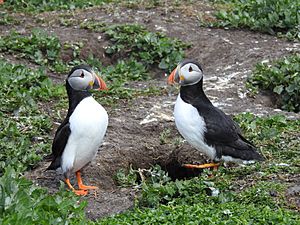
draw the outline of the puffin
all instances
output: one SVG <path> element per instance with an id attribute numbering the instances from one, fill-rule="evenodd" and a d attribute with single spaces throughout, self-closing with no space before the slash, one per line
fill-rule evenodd
<path id="1" fill-rule="evenodd" d="M 186 59 L 179 63 L 177 67 L 172 71 L 168 78 L 168 84 L 180 83 L 180 92 L 175 103 L 174 112 L 175 123 L 178 131 L 190 145 L 210 158 L 211 163 L 201 164 L 202 165 L 184 164 L 183 167 L 188 168 L 212 168 L 217 169 L 221 162 L 232 162 L 242 164 L 252 163 L 256 161 L 263 161 L 264 157 L 259 153 L 254 145 L 243 136 L 239 127 L 231 118 L 218 108 L 214 106 L 205 94 L 203 90 L 203 71 L 200 64 L 196 60 Z"/>
<path id="2" fill-rule="evenodd" d="M 105 82 L 98 76 L 89 65 L 80 65 L 74 67 L 69 73 L 65 83 L 69 102 L 69 107 L 66 117 L 58 128 L 55 134 L 52 145 L 52 154 L 47 158 L 53 160 L 47 169 L 48 170 L 58 170 L 60 167 L 65 178 L 65 181 L 69 188 L 77 195 L 86 195 L 90 189 L 98 189 L 98 187 L 84 185 L 81 176 L 81 170 L 89 164 L 95 156 L 102 142 L 106 132 L 108 124 L 108 115 L 105 109 L 93 97 L 89 90 L 93 89 L 98 90 L 103 90 L 107 89 Z M 77 191 L 70 183 L 70 177 L 72 173 L 76 174 L 78 185 Z"/>

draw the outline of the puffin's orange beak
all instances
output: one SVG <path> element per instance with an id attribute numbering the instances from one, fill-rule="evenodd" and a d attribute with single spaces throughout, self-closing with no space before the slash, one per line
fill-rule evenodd
<path id="1" fill-rule="evenodd" d="M 100 84 L 100 90 L 108 90 L 107 86 L 103 79 L 97 76 L 96 75 L 96 79 L 98 79 L 98 81 Z"/>
<path id="2" fill-rule="evenodd" d="M 168 78 L 168 84 L 174 84 L 175 82 L 175 75 L 177 68 L 175 68 L 171 73 Z"/>
<path id="3" fill-rule="evenodd" d="M 100 90 L 108 90 L 107 86 L 106 85 L 106 84 L 103 79 L 96 75 L 95 76 L 95 81 L 93 85 L 93 89 Z"/>

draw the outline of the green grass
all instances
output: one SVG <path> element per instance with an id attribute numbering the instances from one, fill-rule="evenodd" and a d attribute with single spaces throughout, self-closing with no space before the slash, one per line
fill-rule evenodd
<path id="1" fill-rule="evenodd" d="M 23 35 L 15 31 L 11 31 L 9 35 L 5 36 L 0 39 L 0 51 L 2 52 L 9 53 L 13 54 L 18 57 L 28 59 L 33 62 L 39 65 L 53 65 L 57 64 L 60 59 L 60 52 L 62 47 L 59 40 L 56 36 L 47 34 L 45 31 L 38 29 L 33 29 L 30 35 Z"/>
<path id="2" fill-rule="evenodd" d="M 15 224 L 22 224 L 26 225 L 33 224 L 85 224 L 86 218 L 83 210 L 86 204 L 85 202 L 78 202 L 79 198 L 75 196 L 72 192 L 65 191 L 62 184 L 59 192 L 50 196 L 46 190 L 35 185 L 30 181 L 22 177 L 9 166 L 8 166 L 5 171 L 4 175 L 0 177 L 0 223 L 4 225 Z"/>
<path id="3" fill-rule="evenodd" d="M 4 12 L 0 12 L 0 25 L 18 25 L 22 22 L 20 21 L 12 16 L 11 16 Z"/>
<path id="4" fill-rule="evenodd" d="M 244 186 L 238 184 L 239 180 L 232 176 L 226 174 L 226 169 L 222 169 L 216 173 L 214 177 L 210 177 L 205 173 L 199 177 L 196 177 L 189 180 L 173 181 L 169 181 L 166 174 L 157 167 L 155 167 L 148 172 L 148 179 L 141 185 L 142 193 L 135 208 L 125 213 L 99 220 L 96 224 L 200 224 L 206 223 L 213 224 L 297 224 L 300 220 L 300 216 L 295 212 L 288 209 L 284 199 L 284 191 L 287 185 L 274 181 L 257 181 Z M 132 179 L 132 173 L 129 178 Z"/>
<path id="5" fill-rule="evenodd" d="M 254 93 L 258 91 L 258 89 L 270 91 L 278 97 L 278 107 L 284 110 L 289 111 L 299 112 L 300 110 L 300 54 L 295 54 L 276 60 L 272 62 L 271 66 L 265 63 L 261 63 L 257 64 L 255 69 L 252 75 L 248 80 L 248 88 Z"/>
<path id="6" fill-rule="evenodd" d="M 150 67 L 158 65 L 159 68 L 170 72 L 184 57 L 184 50 L 191 46 L 178 39 L 167 37 L 165 34 L 157 32 L 150 32 L 144 27 L 138 24 L 126 24 L 110 25 L 108 26 L 103 23 L 92 20 L 81 22 L 80 27 L 83 28 L 99 32 L 104 32 L 111 43 L 106 49 L 106 53 L 110 56 L 118 56 L 118 58 L 133 58 L 139 62 L 142 62 L 145 66 Z M 66 20 L 64 23 L 69 24 Z"/>
<path id="7" fill-rule="evenodd" d="M 92 55 L 85 59 L 79 59 L 80 52 L 84 43 L 66 42 L 62 44 L 56 35 L 51 35 L 40 29 L 33 29 L 31 33 L 27 35 L 21 34 L 14 31 L 0 40 L 0 51 L 11 54 L 18 58 L 23 58 L 42 66 L 47 67 L 50 71 L 61 74 L 66 74 L 73 66 L 81 64 L 88 64 L 96 68 L 100 68 L 102 74 L 104 74 L 104 78 L 108 83 L 109 91 L 98 94 L 102 99 L 102 103 L 109 104 L 113 104 L 120 99 L 131 99 L 138 96 L 144 95 L 156 95 L 162 92 L 158 87 L 149 86 L 148 88 L 131 87 L 127 84 L 132 81 L 139 81 L 149 79 L 149 70 L 156 65 L 160 68 L 169 71 L 175 67 L 177 63 L 184 57 L 184 50 L 188 45 L 176 39 L 171 39 L 160 33 L 155 33 L 147 31 L 144 27 L 134 24 L 113 25 L 107 26 L 97 22 L 90 21 L 86 21 L 80 25 L 83 28 L 104 32 L 108 37 L 111 43 L 106 50 L 106 54 L 110 55 L 124 55 L 123 60 L 119 60 L 114 66 L 103 67 L 100 61 Z M 71 49 L 72 53 L 72 60 L 64 63 L 61 57 L 62 50 Z"/>
<path id="8" fill-rule="evenodd" d="M 5 168 L 9 165 L 18 171 L 23 171 L 35 165 L 41 158 L 44 153 L 50 150 L 49 135 L 52 126 L 52 122 L 50 118 L 43 110 L 42 104 L 59 96 L 64 92 L 61 86 L 54 87 L 52 83 L 43 70 L 31 70 L 21 65 L 16 65 L 10 64 L 0 59 L 0 82 L 2 86 L 0 93 L 1 100 L 0 105 L 1 110 L 0 113 L 0 140 L 1 138 L 0 146 L 1 150 L 0 157 L 0 174 L 2 174 Z"/>
<path id="9" fill-rule="evenodd" d="M 18 12 L 25 12 L 36 13 L 48 11 L 61 10 L 73 10 L 79 8 L 86 8 L 104 4 L 112 1 L 107 0 L 89 0 L 88 2 L 80 0 L 50 0 L 46 1 L 42 0 L 30 0 L 26 1 L 20 0 L 5 0 L 3 7 L 6 9 Z"/>
<path id="10" fill-rule="evenodd" d="M 140 81 L 146 81 L 151 78 L 149 72 L 143 64 L 133 59 L 130 59 L 126 61 L 120 60 L 114 65 L 103 67 L 99 61 L 100 76 L 103 77 L 108 87 L 108 91 L 103 91 L 95 93 L 97 97 L 101 98 L 101 103 L 112 105 L 118 102 L 119 99 L 125 100 L 129 100 L 135 97 L 139 96 L 156 95 L 162 92 L 160 89 L 156 87 L 148 86 L 147 88 L 143 87 L 135 87 L 129 86 L 129 82 Z"/>
<path id="11" fill-rule="evenodd" d="M 256 117 L 253 114 L 248 113 L 244 114 L 241 114 L 235 117 L 235 120 L 239 123 L 241 127 L 244 131 L 246 137 L 254 142 L 259 148 L 267 159 L 268 160 L 274 163 L 285 163 L 290 164 L 291 168 L 293 168 L 297 171 L 300 172 L 298 167 L 300 160 L 297 153 L 300 148 L 300 144 L 298 135 L 299 133 L 298 128 L 300 125 L 300 120 L 288 120 L 285 116 L 281 115 L 272 116 L 264 118 Z"/>
<path id="12" fill-rule="evenodd" d="M 143 26 L 135 24 L 124 24 L 122 25 L 114 25 L 104 28 L 105 34 L 109 37 L 113 44 L 106 49 L 106 53 L 111 54 L 116 54 L 116 53 L 133 57 L 147 65 L 150 66 L 154 64 L 158 64 L 158 68 L 166 70 L 169 72 L 184 58 L 184 50 L 190 46 L 177 39 L 173 38 L 172 39 L 161 33 L 155 32 L 150 32 L 146 30 Z"/>
<path id="13" fill-rule="evenodd" d="M 88 2 L 80 0 L 51 0 L 47 1 L 39 0 L 30 0 L 26 1 L 18 0 L 6 0 L 3 6 L 5 9 L 16 12 L 39 13 L 48 11 L 67 10 L 84 9 L 97 6 L 104 6 L 110 3 L 120 6 L 131 8 L 138 8 L 142 6 L 146 8 L 152 8 L 163 5 L 165 3 L 157 0 L 89 0 Z M 179 4 L 176 0 L 175 3 L 177 5 Z"/>
<path id="14" fill-rule="evenodd" d="M 283 35 L 290 39 L 300 39 L 299 10 L 300 0 L 284 0 L 280 1 L 274 0 L 234 0 L 226 1 L 222 0 L 213 1 L 215 2 L 223 4 L 223 9 L 217 12 L 216 16 L 220 21 L 213 23 L 214 26 L 239 28 L 240 27 L 251 28 L 249 29 L 272 34 Z"/>
<path id="15" fill-rule="evenodd" d="M 138 95 L 150 95 L 160 92 L 157 88 L 152 87 L 140 89 L 127 87 L 128 81 L 137 81 L 149 79 L 149 68 L 140 62 L 133 58 L 130 58 L 125 61 L 123 60 L 119 61 L 113 66 L 103 67 L 100 61 L 92 55 L 85 59 L 79 59 L 80 52 L 84 43 L 68 42 L 61 44 L 58 38 L 54 35 L 48 35 L 44 30 L 34 29 L 30 35 L 24 35 L 16 32 L 12 32 L 0 40 L 0 51 L 3 52 L 13 54 L 15 57 L 27 59 L 39 65 L 44 66 L 53 71 L 60 74 L 67 74 L 71 67 L 81 64 L 88 64 L 96 68 L 101 68 L 101 73 L 104 74 L 109 86 L 109 91 L 100 96 L 104 96 L 104 102 L 111 103 L 119 99 L 130 99 Z M 72 52 L 72 60 L 68 62 L 63 62 L 61 58 L 62 49 L 70 49 Z M 23 75 L 19 77 L 25 77 Z"/>
<path id="16" fill-rule="evenodd" d="M 7 35 L 0 39 L 0 52 L 7 53 L 11 54 L 17 58 L 21 58 L 26 59 L 38 65 L 43 66 L 47 66 L 48 69 L 56 73 L 66 73 L 70 70 L 72 66 L 80 64 L 86 62 L 83 60 L 79 60 L 78 58 L 84 43 L 78 42 L 68 42 L 61 43 L 57 36 L 52 34 L 50 35 L 45 31 L 41 29 L 32 29 L 30 34 L 21 34 L 15 31 L 12 31 Z M 61 57 L 63 51 L 67 51 L 71 49 L 71 60 L 64 62 Z"/>

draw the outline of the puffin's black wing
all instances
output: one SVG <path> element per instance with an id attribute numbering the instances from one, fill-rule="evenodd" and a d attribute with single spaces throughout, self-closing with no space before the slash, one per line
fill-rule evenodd
<path id="1" fill-rule="evenodd" d="M 200 114 L 204 119 L 206 126 L 206 132 L 204 133 L 204 137 L 208 145 L 212 146 L 216 149 L 217 153 L 217 158 L 221 158 L 223 156 L 229 156 L 240 159 L 245 160 L 263 160 L 262 156 L 258 153 L 254 145 L 244 138 L 241 133 L 240 129 L 236 123 L 232 119 L 219 109 L 211 105 L 202 106 L 195 106 Z M 205 110 L 202 108 L 205 107 Z"/>
<path id="2" fill-rule="evenodd" d="M 67 143 L 70 133 L 71 133 L 69 120 L 67 117 L 63 122 L 58 128 L 56 132 L 55 136 L 53 140 L 52 149 L 52 161 L 50 165 L 47 169 L 48 170 L 54 170 L 60 167 L 61 159 L 61 157 Z"/>

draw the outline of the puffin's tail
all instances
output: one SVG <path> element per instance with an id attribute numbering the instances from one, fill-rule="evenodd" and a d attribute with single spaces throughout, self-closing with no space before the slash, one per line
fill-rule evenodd
<path id="1" fill-rule="evenodd" d="M 53 154 L 52 156 L 52 160 L 51 158 L 52 162 L 51 163 L 46 170 L 55 170 L 61 166 L 60 164 L 61 160 L 61 157 L 54 158 Z M 50 155 L 51 156 L 50 154 L 48 158 L 50 159 Z M 50 161 L 49 159 L 48 161 Z"/>
<path id="2" fill-rule="evenodd" d="M 264 161 L 265 159 L 261 154 L 256 151 L 256 148 L 255 151 L 253 151 L 250 153 L 253 159 L 251 160 L 260 161 Z"/>
<path id="3" fill-rule="evenodd" d="M 264 161 L 265 159 L 258 151 L 254 145 L 241 136 L 239 136 L 241 137 L 234 142 L 230 144 L 226 145 L 222 145 L 216 146 L 217 153 L 219 153 L 219 156 L 217 155 L 220 159 L 222 155 L 223 156 L 227 156 L 244 161 Z"/>
<path id="4" fill-rule="evenodd" d="M 265 159 L 258 151 L 256 147 L 249 141 L 241 135 L 239 135 L 240 139 L 247 145 L 248 149 L 246 150 L 248 155 L 248 158 L 252 158 L 252 160 L 259 161 L 264 161 Z"/>

